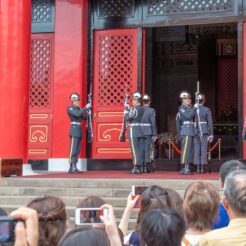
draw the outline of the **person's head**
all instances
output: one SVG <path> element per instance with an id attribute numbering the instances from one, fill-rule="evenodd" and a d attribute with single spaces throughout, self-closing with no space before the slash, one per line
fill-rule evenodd
<path id="1" fill-rule="evenodd" d="M 80 245 L 87 246 L 110 246 L 110 242 L 106 233 L 105 230 L 100 229 L 92 227 L 76 227 L 65 234 L 61 239 L 58 245 L 59 246 L 82 246 Z"/>
<path id="2" fill-rule="evenodd" d="M 46 196 L 37 198 L 32 201 L 26 206 L 33 209 L 37 211 L 39 219 L 39 245 L 42 246 L 48 245 L 53 246 L 57 245 L 58 242 L 65 232 L 67 227 L 66 224 L 66 214 L 65 205 L 63 201 L 56 197 L 50 196 Z"/>
<path id="3" fill-rule="evenodd" d="M 182 215 L 182 199 L 180 195 L 174 190 L 170 189 L 165 189 L 161 187 L 154 185 L 152 185 L 144 191 L 141 197 L 140 210 L 138 215 L 137 224 L 140 223 L 140 222 L 142 218 L 145 213 L 152 209 L 161 208 L 165 208 L 167 207 L 175 209 L 176 211 Z"/>
<path id="4" fill-rule="evenodd" d="M 182 91 L 179 96 L 181 103 L 186 105 L 189 106 L 191 105 L 191 95 L 190 93 L 186 91 Z"/>
<path id="5" fill-rule="evenodd" d="M 78 106 L 80 102 L 80 95 L 77 93 L 73 93 L 70 95 L 70 99 L 73 104 Z"/>
<path id="6" fill-rule="evenodd" d="M 200 104 L 204 104 L 205 102 L 205 95 L 203 93 L 199 93 L 197 97 L 198 97 L 198 103 Z"/>
<path id="7" fill-rule="evenodd" d="M 141 104 L 141 100 L 142 96 L 140 92 L 136 91 L 138 92 L 133 93 L 132 100 L 132 102 L 134 106 L 140 104 Z"/>
<path id="8" fill-rule="evenodd" d="M 208 230 L 210 229 L 217 214 L 220 198 L 217 190 L 215 186 L 206 182 L 200 181 L 196 181 L 189 185 L 186 190 L 184 195 L 183 206 L 183 211 L 184 215 L 188 228 L 193 228 L 199 231 Z"/>
<path id="9" fill-rule="evenodd" d="M 107 203 L 106 202 L 106 201 L 100 197 L 98 196 L 89 196 L 85 198 L 81 200 L 80 200 L 77 206 L 77 208 L 98 208 Z"/>
<path id="10" fill-rule="evenodd" d="M 224 187 L 224 193 L 222 196 L 222 201 L 229 215 L 230 219 L 241 217 L 246 218 L 246 170 L 237 170 L 232 172 L 226 177 Z"/>
<path id="11" fill-rule="evenodd" d="M 224 183 L 227 176 L 228 175 L 233 171 L 236 170 L 246 170 L 246 165 L 241 162 L 238 160 L 230 160 L 225 162 L 224 162 L 220 168 L 220 179 L 222 187 L 224 186 Z"/>
<path id="12" fill-rule="evenodd" d="M 145 105 L 149 106 L 151 101 L 150 96 L 148 94 L 144 94 L 142 98 L 143 105 Z"/>
<path id="13" fill-rule="evenodd" d="M 185 233 L 186 228 L 185 223 L 183 219 L 178 212 L 173 209 L 169 208 L 165 208 L 163 209 L 154 209 L 148 212 L 144 215 L 140 225 L 140 239 L 143 245 L 148 246 L 163 246 L 161 245 L 170 246 L 181 246 L 181 241 Z"/>

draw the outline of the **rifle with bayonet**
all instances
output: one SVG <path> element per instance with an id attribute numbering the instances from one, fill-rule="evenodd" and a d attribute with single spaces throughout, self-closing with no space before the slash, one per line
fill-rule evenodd
<path id="1" fill-rule="evenodd" d="M 120 134 L 120 142 L 125 142 L 126 140 L 126 135 L 127 121 L 125 116 L 125 112 L 123 115 L 123 119 L 122 126 Z M 125 111 L 128 104 L 128 96 L 125 92 L 125 94 L 124 103 Z"/>
<path id="2" fill-rule="evenodd" d="M 196 113 L 197 124 L 198 130 L 200 137 L 201 139 L 203 135 L 201 127 L 200 118 L 199 112 L 199 108 L 198 106 Z M 196 102 L 199 106 L 199 92 L 200 94 L 199 87 L 199 81 L 197 81 L 197 89 L 195 94 Z"/>
<path id="3" fill-rule="evenodd" d="M 86 126 L 88 133 L 88 141 L 90 144 L 93 140 L 93 134 L 92 119 L 92 112 L 91 107 L 88 111 L 87 116 L 87 121 Z M 90 91 L 88 95 L 88 104 L 89 102 L 92 106 L 92 84 L 90 84 Z"/>

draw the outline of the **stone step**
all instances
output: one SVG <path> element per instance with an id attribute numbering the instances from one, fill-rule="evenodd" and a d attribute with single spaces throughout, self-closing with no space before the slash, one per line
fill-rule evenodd
<path id="1" fill-rule="evenodd" d="M 149 186 L 154 184 L 159 185 L 166 188 L 171 188 L 177 190 L 184 190 L 188 185 L 194 181 L 194 180 L 160 179 L 153 179 L 149 180 L 143 179 L 80 179 L 76 178 L 74 179 L 70 178 L 62 179 L 56 179 L 42 178 L 38 179 L 38 175 L 37 178 L 4 178 L 0 179 L 0 187 L 32 187 L 32 188 L 36 187 L 41 188 L 39 187 L 57 188 L 66 189 L 63 187 L 70 188 L 99 188 L 127 189 L 131 189 L 131 185 L 136 185 Z M 219 188 L 220 188 L 219 182 L 214 180 L 208 181 Z"/>

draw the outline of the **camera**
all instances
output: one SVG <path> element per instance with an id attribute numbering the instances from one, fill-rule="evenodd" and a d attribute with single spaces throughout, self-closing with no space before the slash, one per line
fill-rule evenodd
<path id="1" fill-rule="evenodd" d="M 18 221 L 10 217 L 6 216 L 0 216 L 0 245 L 1 243 L 14 242 L 15 240 L 15 228 L 16 224 Z"/>
<path id="2" fill-rule="evenodd" d="M 108 217 L 108 209 L 96 208 L 77 208 L 75 211 L 75 224 L 78 225 L 85 225 L 98 224 L 102 224 L 104 223 L 99 216 Z"/>

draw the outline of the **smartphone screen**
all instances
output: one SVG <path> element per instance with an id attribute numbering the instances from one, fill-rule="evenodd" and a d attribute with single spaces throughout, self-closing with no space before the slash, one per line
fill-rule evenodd
<path id="1" fill-rule="evenodd" d="M 12 218 L 5 216 L 1 217 L 0 218 L 0 243 L 10 242 L 14 242 L 15 240 L 15 234 L 14 232 L 17 221 L 12 219 Z"/>
<path id="2" fill-rule="evenodd" d="M 100 218 L 100 216 L 105 216 L 105 210 L 98 208 L 77 208 L 75 212 L 75 221 L 76 225 L 94 224 L 102 224 L 103 222 Z"/>
<path id="3" fill-rule="evenodd" d="M 132 187 L 132 193 L 134 196 L 138 195 L 142 195 L 142 193 L 149 187 L 144 186 L 140 186 L 134 185 Z"/>

